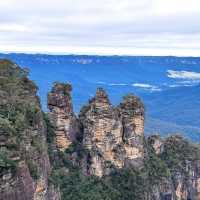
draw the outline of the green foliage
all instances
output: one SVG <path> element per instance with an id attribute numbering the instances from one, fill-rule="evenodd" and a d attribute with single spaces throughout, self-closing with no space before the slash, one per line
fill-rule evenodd
<path id="1" fill-rule="evenodd" d="M 165 140 L 164 150 L 161 155 L 161 159 L 165 162 L 170 170 L 173 171 L 179 170 L 185 173 L 186 173 L 186 167 L 185 169 L 186 163 L 184 162 L 189 161 L 191 161 L 196 162 L 194 161 L 200 160 L 200 148 L 197 146 L 192 144 L 185 139 L 180 136 L 172 136 L 168 138 Z"/>
<path id="2" fill-rule="evenodd" d="M 32 138 L 31 145 L 31 146 L 35 148 L 37 151 L 38 152 L 41 154 L 47 150 L 46 144 L 45 144 L 42 142 L 40 137 L 39 136 L 35 136 Z"/>
<path id="3" fill-rule="evenodd" d="M 143 104 L 140 98 L 136 96 L 133 95 L 133 94 L 129 94 L 123 97 L 123 102 L 119 104 L 120 109 L 125 110 L 123 111 L 128 112 L 128 114 L 133 116 L 136 115 L 144 115 L 144 109 L 145 109 Z"/>
<path id="4" fill-rule="evenodd" d="M 71 170 L 64 168 L 59 168 L 61 169 L 54 170 L 51 177 L 50 176 L 50 181 L 54 183 L 55 185 L 60 186 L 62 194 L 62 199 L 65 200 L 80 200 L 78 199 L 85 200 L 129 200 L 133 199 L 142 200 L 144 199 L 147 193 L 146 184 L 145 179 L 146 181 L 146 175 L 140 171 L 132 170 L 134 169 L 119 170 L 109 176 L 107 176 L 100 178 L 93 176 L 85 176 L 78 170 Z"/>
<path id="5" fill-rule="evenodd" d="M 147 169 L 149 179 L 148 179 L 151 184 L 155 184 L 159 182 L 163 178 L 168 178 L 170 176 L 170 172 L 168 168 L 167 167 L 167 166 L 164 161 L 162 161 L 159 157 L 154 154 L 151 154 L 147 162 L 146 163 L 146 171 Z"/>
<path id="6" fill-rule="evenodd" d="M 161 159 L 159 155 L 156 155 L 156 154 L 151 144 L 146 144 L 147 152 L 148 150 L 148 155 L 146 159 L 145 160 L 145 170 L 147 174 L 148 172 L 148 180 L 150 184 L 150 185 L 154 185 L 160 183 L 158 182 L 162 180 L 162 178 L 166 178 L 170 177 L 170 172 L 168 167 L 165 162 Z"/>
<path id="7" fill-rule="evenodd" d="M 31 140 L 31 130 L 37 125 L 38 115 L 40 111 L 40 107 L 39 101 L 36 97 L 36 92 L 37 88 L 34 83 L 27 78 L 28 74 L 27 70 L 22 69 L 15 64 L 10 61 L 6 60 L 0 60 L 0 127 L 1 141 L 3 147 L 0 148 L 4 150 L 0 152 L 0 169 L 11 170 L 9 169 L 14 169 L 18 166 L 18 161 L 11 160 L 14 158 L 19 157 L 19 159 L 27 160 L 31 174 L 35 178 L 37 178 L 37 164 L 31 160 L 33 153 L 32 151 L 38 151 L 39 153 L 43 153 L 43 147 L 40 136 L 34 138 L 32 142 L 33 145 L 28 151 L 25 145 L 26 145 L 28 140 Z"/>
<path id="8" fill-rule="evenodd" d="M 28 158 L 27 163 L 30 173 L 31 177 L 36 180 L 39 178 L 39 174 L 37 166 L 33 160 L 29 159 Z"/>
<path id="9" fill-rule="evenodd" d="M 72 88 L 71 84 L 67 83 L 62 83 L 57 81 L 55 82 L 54 83 L 53 90 L 56 90 L 61 92 L 62 91 L 64 95 L 66 95 L 70 97 L 69 92 L 73 91 L 72 90 Z"/>
<path id="10" fill-rule="evenodd" d="M 27 128 L 26 119 L 24 114 L 19 112 L 20 113 L 15 113 L 17 114 L 13 117 L 16 119 L 13 120 L 13 124 L 16 131 L 19 133 L 26 129 Z"/>
<path id="11" fill-rule="evenodd" d="M 2 151 L 1 149 L 0 154 L 0 171 L 1 171 L 5 169 L 10 169 L 15 170 L 17 165 L 17 163 L 11 159 L 10 160 L 8 153 L 6 151 Z"/>
<path id="12" fill-rule="evenodd" d="M 13 127 L 8 119 L 2 118 L 0 116 L 0 134 L 3 135 L 12 135 L 16 132 L 15 131 Z"/>
<path id="13" fill-rule="evenodd" d="M 67 200 L 72 200 L 70 199 L 77 200 L 113 200 L 120 200 L 120 193 L 113 187 L 112 187 L 103 180 L 93 176 L 89 177 L 82 175 L 78 170 L 68 171 L 66 169 L 62 168 L 53 172 L 51 179 L 52 182 L 53 180 L 53 183 L 57 183 L 60 187 L 62 192 L 62 199 Z"/>
<path id="14" fill-rule="evenodd" d="M 146 174 L 139 170 L 129 169 L 123 169 L 111 174 L 111 178 L 109 178 L 109 180 L 108 184 L 113 186 L 111 187 L 114 188 L 120 193 L 119 199 L 122 200 L 126 200 L 133 199 L 141 200 L 145 199 L 146 192 Z M 113 198 L 112 198 L 113 200 L 115 199 Z"/>
<path id="15" fill-rule="evenodd" d="M 31 104 L 28 102 L 19 103 L 21 102 L 11 103 L 10 104 L 8 100 L 8 103 L 0 108 L 0 113 L 3 118 L 6 119 L 16 132 L 20 134 L 24 130 L 30 126 L 34 126 L 37 116 L 37 113 L 39 110 L 38 106 L 34 104 Z"/>
<path id="16" fill-rule="evenodd" d="M 40 107 L 39 109 L 38 105 L 28 103 L 30 104 L 26 106 L 25 110 L 25 114 L 28 126 L 34 126 L 35 122 L 37 118 L 37 115 L 40 110 Z"/>
<path id="17" fill-rule="evenodd" d="M 24 70 L 18 67 L 16 64 L 9 60 L 5 59 L 4 60 L 0 60 L 0 76 L 15 78 L 20 78 L 28 76 L 28 71 L 26 70 Z"/>
<path id="18" fill-rule="evenodd" d="M 47 130 L 47 142 L 50 144 L 54 142 L 55 134 L 55 129 L 53 125 L 50 121 L 47 113 L 43 113 L 43 117 L 45 121 Z"/>

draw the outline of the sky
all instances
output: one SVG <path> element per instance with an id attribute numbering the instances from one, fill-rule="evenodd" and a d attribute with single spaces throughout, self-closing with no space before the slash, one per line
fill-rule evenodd
<path id="1" fill-rule="evenodd" d="M 110 55 L 165 55 L 188 56 L 200 56 L 200 0 L 1 0 L 0 5 L 0 52 L 7 52 L 43 53 L 60 54 L 87 54 Z"/>

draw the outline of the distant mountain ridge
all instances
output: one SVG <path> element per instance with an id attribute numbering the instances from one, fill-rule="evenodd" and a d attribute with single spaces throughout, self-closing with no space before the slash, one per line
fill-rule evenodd
<path id="1" fill-rule="evenodd" d="M 53 82 L 58 80 L 64 82 L 69 82 L 74 85 L 73 100 L 75 112 L 79 111 L 82 105 L 86 103 L 88 98 L 94 95 L 96 87 L 102 87 L 107 90 L 113 104 L 118 104 L 125 93 L 133 93 L 140 96 L 145 101 L 147 117 L 146 135 L 158 131 L 165 133 L 175 132 L 179 131 L 189 138 L 195 140 L 200 138 L 200 130 L 199 115 L 200 111 L 199 100 L 199 86 L 197 86 L 200 82 L 199 73 L 200 75 L 200 58 L 194 57 L 182 57 L 160 56 L 156 57 L 152 56 L 85 56 L 68 55 L 18 54 L 0 54 L 0 58 L 8 58 L 14 61 L 22 67 L 27 67 L 31 70 L 30 78 L 36 82 L 39 87 L 39 94 L 44 110 L 47 110 L 46 105 L 46 96 Z M 151 128 L 155 122 L 160 129 L 155 130 Z"/>

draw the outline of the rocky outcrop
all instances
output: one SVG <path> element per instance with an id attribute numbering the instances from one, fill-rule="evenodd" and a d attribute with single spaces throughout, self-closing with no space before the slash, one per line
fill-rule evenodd
<path id="1" fill-rule="evenodd" d="M 111 105 L 107 95 L 103 89 L 99 88 L 96 93 L 96 96 L 89 101 L 89 104 L 82 109 L 79 117 L 83 132 L 83 146 L 90 151 L 88 157 L 90 165 L 88 167 L 88 173 L 93 174 L 99 176 L 109 173 L 110 165 L 112 165 L 117 168 L 121 168 L 130 165 L 139 167 L 143 158 L 143 148 L 144 126 L 144 108 L 142 104 L 139 99 L 131 95 L 125 98 L 123 103 L 121 103 L 119 107 L 115 108 Z"/>
<path id="2" fill-rule="evenodd" d="M 74 115 L 72 105 L 70 92 L 72 87 L 68 84 L 55 84 L 48 96 L 48 104 L 50 111 L 49 116 L 55 127 L 56 139 L 57 148 L 61 151 L 66 150 L 72 143 L 76 143 L 77 137 L 83 148 L 87 150 L 88 154 L 86 154 L 81 162 L 85 174 L 96 175 L 101 177 L 106 174 L 109 174 L 112 167 L 119 168 L 132 166 L 137 168 L 142 166 L 144 155 L 143 141 L 144 135 L 144 107 L 140 99 L 132 95 L 125 97 L 122 103 L 117 107 L 112 106 L 106 93 L 102 88 L 98 88 L 95 97 L 90 100 L 88 104 L 82 108 L 78 118 Z"/>
<path id="3" fill-rule="evenodd" d="M 71 99 L 71 95 L 70 93 L 72 89 L 71 85 L 67 84 L 56 83 L 52 89 L 52 90 L 48 95 L 48 107 L 50 111 L 49 116 L 51 121 L 55 128 L 56 140 L 56 144 L 58 149 L 62 151 L 63 151 L 69 147 L 76 139 L 77 134 L 79 130 L 78 129 L 78 123 L 76 117 L 73 112 L 73 108 Z"/>
<path id="4" fill-rule="evenodd" d="M 167 187 L 161 187 L 163 184 L 163 180 L 160 180 L 158 185 L 154 187 L 152 194 L 156 194 L 155 190 L 157 190 L 157 194 L 160 194 L 154 199 L 162 200 L 162 196 L 170 199 L 171 200 L 175 199 L 178 200 L 196 200 L 200 199 L 199 192 L 200 168 L 200 162 L 198 154 L 198 148 L 194 145 L 191 144 L 186 140 L 179 136 L 171 136 L 165 139 L 161 139 L 157 134 L 148 138 L 149 143 L 153 148 L 156 154 L 166 163 L 170 173 L 169 177 L 164 179 Z"/>

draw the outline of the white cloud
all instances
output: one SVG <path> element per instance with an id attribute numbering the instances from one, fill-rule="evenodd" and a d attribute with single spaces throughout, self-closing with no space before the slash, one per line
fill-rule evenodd
<path id="1" fill-rule="evenodd" d="M 117 0 L 56 0 L 19 0 L 8 0 L 4 1 L 0 1 L 0 51 L 7 51 L 49 52 L 54 53 L 82 53 L 105 54 L 116 54 L 165 55 L 200 55 L 200 28 L 199 24 L 200 16 L 200 1 L 198 0 L 136 0 L 125 0 L 121 1 Z"/>
<path id="2" fill-rule="evenodd" d="M 152 85 L 148 84 L 140 83 L 135 83 L 131 85 L 135 87 L 148 88 L 152 88 Z"/>
<path id="3" fill-rule="evenodd" d="M 109 86 L 127 86 L 129 84 L 121 83 L 110 83 Z"/>
<path id="4" fill-rule="evenodd" d="M 148 90 L 152 91 L 152 92 L 156 91 L 160 91 L 162 90 L 158 87 L 154 85 L 143 83 L 135 83 L 131 85 L 134 87 L 136 87 Z"/>
<path id="5" fill-rule="evenodd" d="M 186 71 L 179 71 L 169 70 L 167 71 L 167 75 L 169 78 L 178 79 L 187 79 L 196 80 L 200 80 L 200 73 L 196 72 Z"/>
<path id="6" fill-rule="evenodd" d="M 124 83 L 107 83 L 102 81 L 98 81 L 97 84 L 99 84 L 111 86 L 128 86 L 128 84 Z"/>

